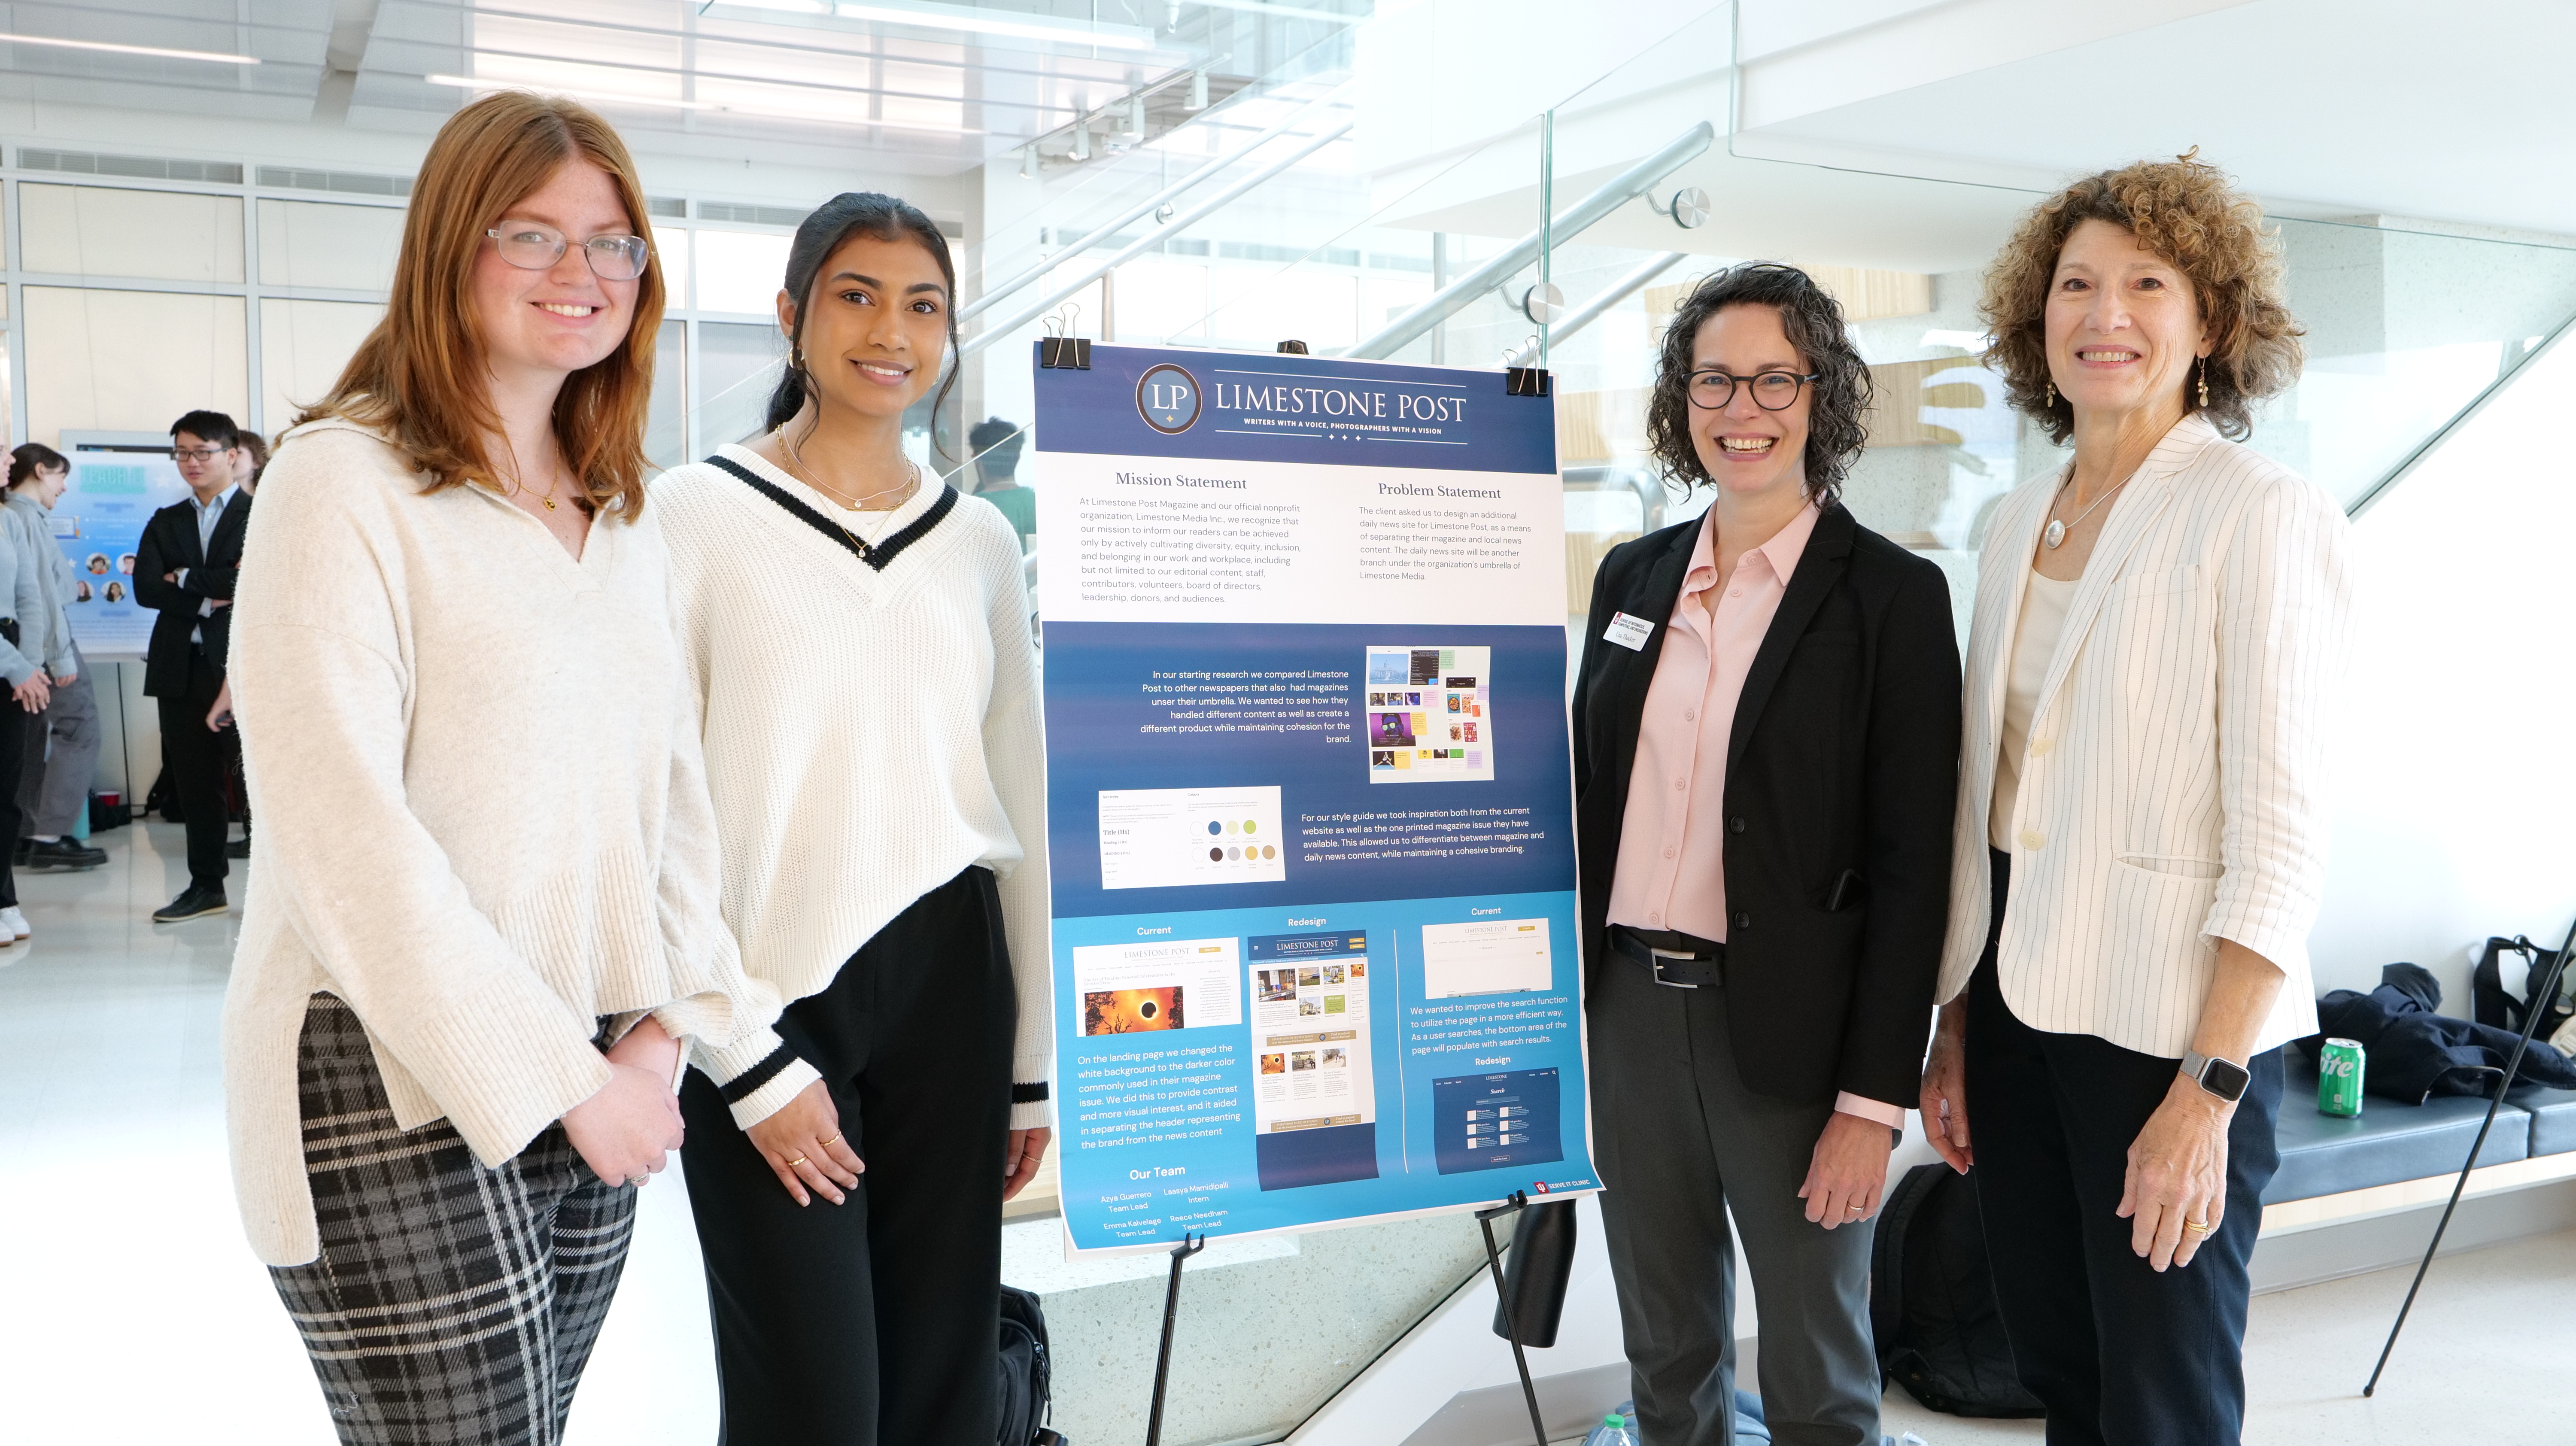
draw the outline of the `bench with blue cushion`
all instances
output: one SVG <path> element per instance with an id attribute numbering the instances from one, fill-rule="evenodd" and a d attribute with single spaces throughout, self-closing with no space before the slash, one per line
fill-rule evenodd
<path id="1" fill-rule="evenodd" d="M 2282 1164 L 2262 1196 L 2266 1205 L 2457 1173 L 2486 1114 L 2489 1100 L 2470 1096 L 2436 1096 L 2417 1106 L 2367 1097 L 2362 1115 L 2348 1119 L 2321 1114 L 2316 1108 L 2317 1073 L 2313 1062 L 2294 1050 L 2288 1052 L 2288 1078 L 2276 1133 Z M 2576 1149 L 2576 1092 L 2525 1087 L 2510 1094 L 2480 1152 L 2479 1165 L 2493 1165 Z"/>
<path id="2" fill-rule="evenodd" d="M 2554 1089 L 2526 1085 L 2515 1088 L 2507 1097 L 2508 1105 L 2521 1108 L 2531 1116 L 2529 1154 L 2536 1157 L 2576 1151 L 2576 1090 Z"/>

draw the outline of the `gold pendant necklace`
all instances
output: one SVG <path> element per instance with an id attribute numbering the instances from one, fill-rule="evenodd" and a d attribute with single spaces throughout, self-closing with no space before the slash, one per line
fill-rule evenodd
<path id="1" fill-rule="evenodd" d="M 551 483 L 545 493 L 537 494 L 538 499 L 549 513 L 558 510 L 555 494 L 559 489 L 559 483 Z M 513 475 L 509 480 L 509 488 L 508 495 L 515 497 L 527 490 L 519 477 Z"/>

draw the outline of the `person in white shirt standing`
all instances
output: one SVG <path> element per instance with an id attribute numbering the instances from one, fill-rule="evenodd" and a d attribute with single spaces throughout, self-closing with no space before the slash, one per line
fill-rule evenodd
<path id="1" fill-rule="evenodd" d="M 2306 942 L 2322 898 L 2324 733 L 2342 659 L 2350 596 L 2345 517 L 2324 490 L 2235 441 L 2251 434 L 2253 403 L 2296 383 L 2302 349 L 2259 209 L 2214 168 L 2186 157 L 2088 176 L 2032 210 L 1988 272 L 1983 308 L 2011 403 L 2075 456 L 2003 498 L 1988 525 L 1967 659 L 1962 756 L 1941 1012 L 1919 1099 L 1928 1135 L 1955 1169 L 1975 1168 L 1999 1307 L 2023 1385 L 2046 1406 L 2050 1442 L 2215 1446 L 2239 1439 L 2245 1402 L 2241 1356 L 2262 1190 L 2275 1172 L 2285 1042 L 2317 1030 Z"/>
<path id="2" fill-rule="evenodd" d="M 662 300 L 636 167 L 607 123 L 569 100 L 504 90 L 466 104 L 443 125 L 418 175 L 385 315 L 323 399 L 283 438 L 242 554 L 230 672 L 262 835 L 225 1006 L 224 1071 L 235 1178 L 245 1225 L 307 1347 L 342 1442 L 555 1446 L 617 1284 L 643 1185 L 684 1136 L 673 1091 L 685 1038 L 720 1047 L 776 1017 L 776 993 L 747 980 L 719 909 L 714 834 L 692 708 L 670 622 L 668 557 L 645 495 L 642 439 Z"/>
<path id="3" fill-rule="evenodd" d="M 724 861 L 725 907 L 749 970 L 791 1000 L 775 1034 L 697 1055 L 682 1101 L 691 1134 L 686 1174 L 709 1278 L 727 1442 L 975 1443 L 994 1439 L 1001 1205 L 1033 1176 L 1050 1140 L 1049 936 L 1037 664 L 1018 537 L 1004 516 L 930 477 L 902 451 L 904 413 L 929 395 L 954 356 L 955 275 L 946 239 L 920 210 L 886 195 L 843 193 L 807 217 L 794 239 L 777 311 L 790 353 L 762 438 L 668 473 L 653 486 L 672 546 L 677 627 L 697 685 Z"/>

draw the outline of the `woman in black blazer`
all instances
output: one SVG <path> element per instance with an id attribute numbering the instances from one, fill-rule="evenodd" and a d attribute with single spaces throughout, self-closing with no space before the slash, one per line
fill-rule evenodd
<path id="1" fill-rule="evenodd" d="M 1860 526 L 1836 499 L 1841 478 L 1862 447 L 1871 384 L 1834 301 L 1800 270 L 1756 263 L 1711 275 L 1680 306 L 1663 341 L 1648 432 L 1669 475 L 1715 492 L 1706 515 L 1615 548 L 1598 571 L 1573 712 L 1590 1055 L 1605 1224 L 1645 1446 L 1710 1446 L 1731 1439 L 1733 1219 L 1761 1294 L 1761 1386 L 1771 1429 L 1781 1446 L 1876 1446 L 1879 1379 L 1867 1318 L 1869 1231 L 1906 1104 L 1915 1098 L 1946 919 L 1959 733 L 1960 670 L 1946 581 L 1937 567 Z"/>

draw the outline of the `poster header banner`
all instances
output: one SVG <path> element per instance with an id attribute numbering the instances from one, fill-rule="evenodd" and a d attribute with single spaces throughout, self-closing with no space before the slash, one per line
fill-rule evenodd
<path id="1" fill-rule="evenodd" d="M 1148 459 L 1305 463 L 1467 473 L 1526 471 L 1533 457 L 1553 460 L 1554 427 L 1550 407 L 1508 397 L 1500 373 L 1279 354 L 1194 351 L 1102 345 L 1091 348 L 1091 369 L 1043 371 L 1041 445 L 1046 451 Z M 1174 486 L 1200 485 L 1176 476 Z"/>

